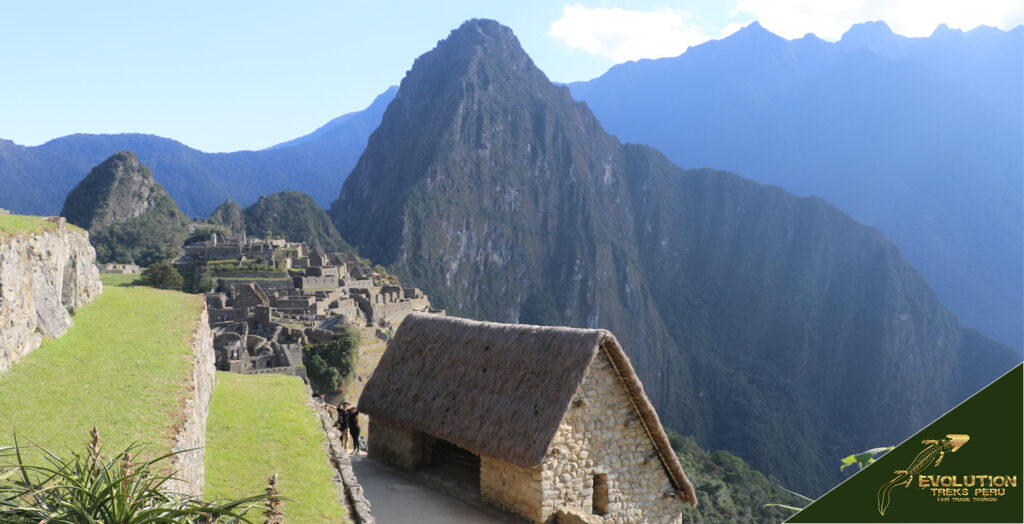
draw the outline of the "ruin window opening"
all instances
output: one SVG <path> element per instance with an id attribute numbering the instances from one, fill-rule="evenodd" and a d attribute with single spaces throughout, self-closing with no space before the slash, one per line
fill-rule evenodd
<path id="1" fill-rule="evenodd" d="M 596 515 L 604 515 L 608 514 L 608 507 L 609 503 L 607 474 L 595 474 L 593 477 L 593 502 L 592 513 Z"/>

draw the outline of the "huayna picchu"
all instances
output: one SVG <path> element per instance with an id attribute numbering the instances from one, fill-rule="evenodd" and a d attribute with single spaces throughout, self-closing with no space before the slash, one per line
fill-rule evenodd
<path id="1" fill-rule="evenodd" d="M 878 231 L 860 224 L 819 198 L 800 198 L 724 171 L 680 169 L 650 147 L 619 143 L 565 87 L 553 85 L 524 52 L 510 29 L 488 19 L 467 22 L 414 63 L 330 211 L 343 238 L 365 255 L 428 292 L 435 306 L 457 315 L 486 320 L 609 329 L 622 341 L 666 427 L 695 437 L 703 448 L 730 450 L 796 490 L 817 496 L 843 478 L 834 461 L 850 452 L 900 440 L 1011 367 L 1018 360 L 1010 349 L 960 326 L 919 275 Z"/>

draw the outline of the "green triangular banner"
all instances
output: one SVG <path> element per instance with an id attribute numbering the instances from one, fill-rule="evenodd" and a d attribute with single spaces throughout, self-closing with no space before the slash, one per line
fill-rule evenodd
<path id="1" fill-rule="evenodd" d="M 1024 522 L 1024 500 L 1021 495 L 1024 479 L 1024 376 L 1024 364 L 1018 366 L 808 506 L 787 521 L 793 523 L 884 522 L 888 523 L 949 522 Z"/>

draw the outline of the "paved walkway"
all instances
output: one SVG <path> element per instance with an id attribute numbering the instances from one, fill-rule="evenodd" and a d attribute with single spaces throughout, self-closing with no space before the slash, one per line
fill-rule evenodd
<path id="1" fill-rule="evenodd" d="M 370 460 L 365 455 L 351 456 L 352 467 L 371 505 L 371 512 L 377 522 L 391 524 L 413 523 L 418 524 L 493 524 L 520 523 L 524 521 L 489 506 L 482 502 L 477 495 L 429 476 L 401 471 Z"/>

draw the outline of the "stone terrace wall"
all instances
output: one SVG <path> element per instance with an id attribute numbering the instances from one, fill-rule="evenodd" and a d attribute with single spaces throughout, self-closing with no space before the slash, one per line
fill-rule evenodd
<path id="1" fill-rule="evenodd" d="M 172 481 L 168 486 L 169 491 L 201 496 L 205 481 L 204 458 L 205 454 L 206 428 L 212 391 L 215 383 L 215 356 L 212 333 L 209 324 L 207 311 L 204 304 L 192 341 L 193 352 L 189 394 L 185 402 L 183 418 L 174 441 L 173 452 L 184 451 L 170 459 L 177 469 L 176 476 L 182 481 Z"/>
<path id="2" fill-rule="evenodd" d="M 622 384 L 604 353 L 600 352 L 595 358 L 574 399 L 583 400 L 581 405 L 570 407 L 542 463 L 543 519 L 548 519 L 562 504 L 585 514 L 592 514 L 594 489 L 593 478 L 595 474 L 607 474 L 608 502 L 608 515 L 592 515 L 591 521 L 597 523 L 627 523 L 631 522 L 678 523 L 682 521 L 682 505 L 646 432 Z"/>
<path id="3" fill-rule="evenodd" d="M 102 286 L 95 263 L 95 252 L 89 243 L 87 232 L 66 225 L 63 218 L 56 218 L 56 231 L 16 235 L 0 240 L 0 373 L 41 344 L 43 337 L 60 337 L 72 324 L 71 314 L 102 292 Z"/>

